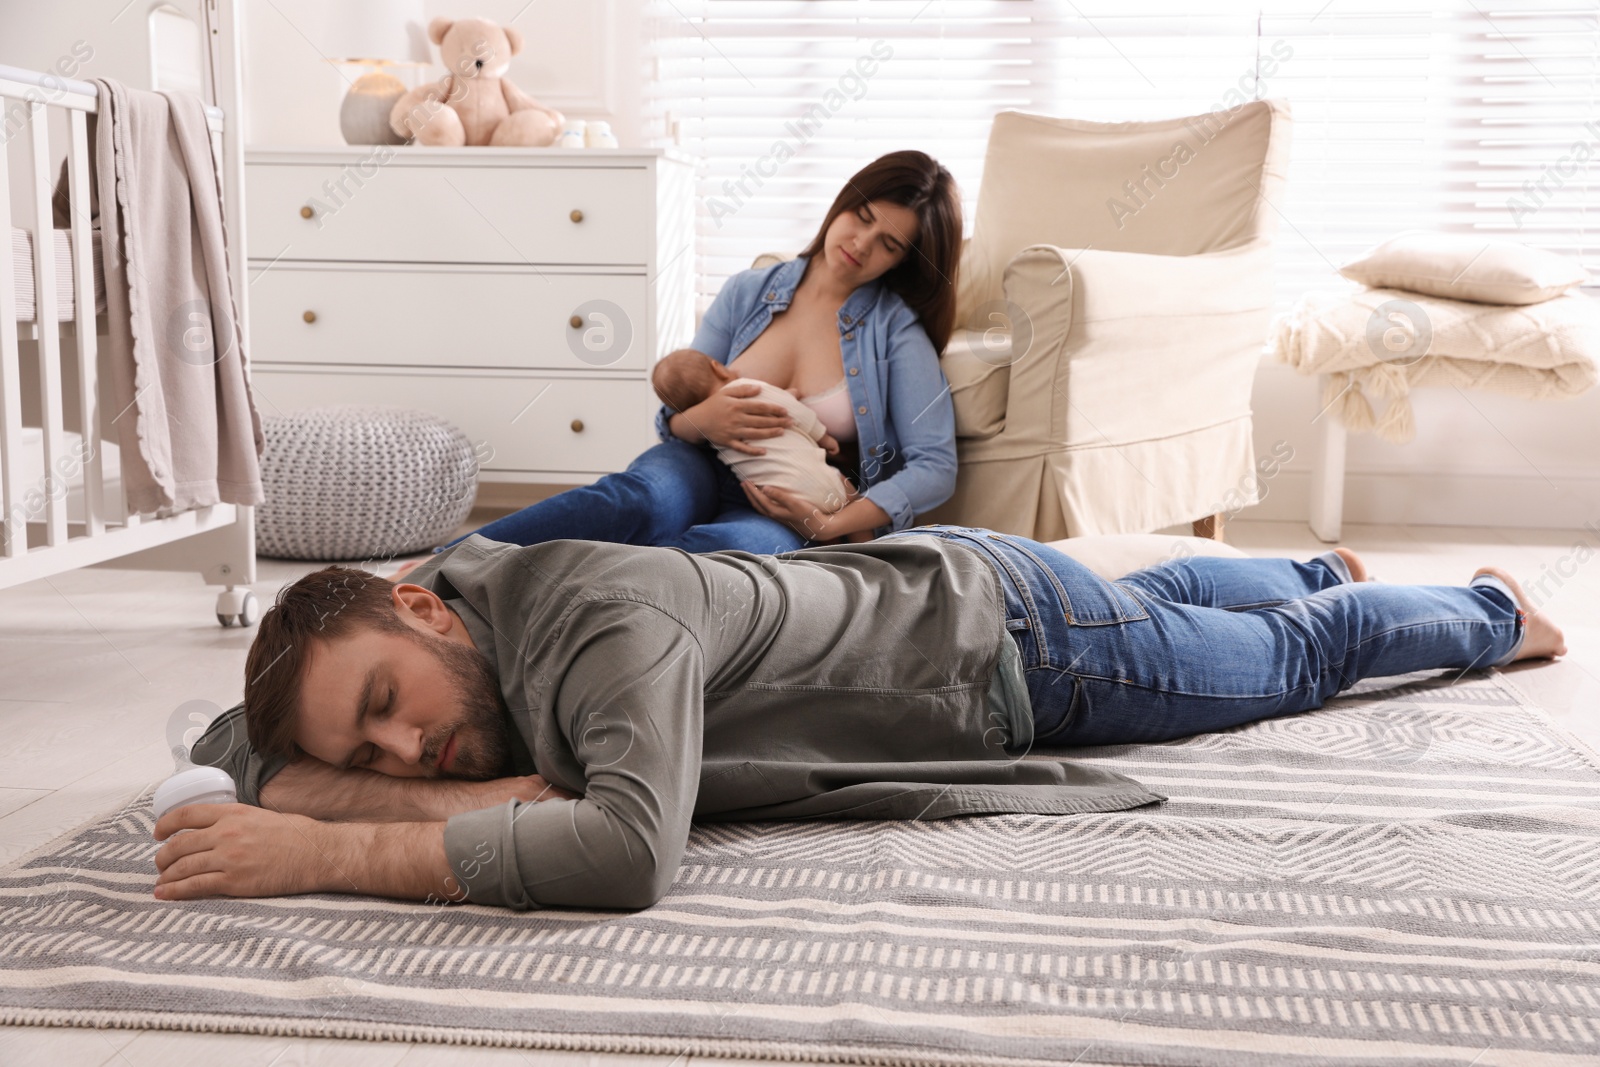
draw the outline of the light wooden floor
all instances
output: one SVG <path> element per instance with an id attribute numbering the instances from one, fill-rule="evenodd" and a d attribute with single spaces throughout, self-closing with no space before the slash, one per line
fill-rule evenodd
<path id="1" fill-rule="evenodd" d="M 0 591 L 0 738 L 0 865 L 118 805 L 170 771 L 163 730 L 172 710 L 188 700 L 207 699 L 225 707 L 239 698 L 244 654 L 254 631 L 219 628 L 212 615 L 213 594 L 193 575 L 91 569 Z M 1363 553 L 1374 576 L 1390 582 L 1463 583 L 1480 564 L 1504 565 L 1530 588 L 1541 575 L 1567 573 L 1559 582 L 1547 577 L 1545 607 L 1566 630 L 1571 654 L 1561 663 L 1513 669 L 1515 681 L 1569 730 L 1600 749 L 1600 539 L 1586 533 L 1495 528 L 1347 526 L 1347 545 Z M 0 1061 L 5 1067 L 79 1065 L 273 1065 L 331 1064 L 379 1067 L 461 1064 L 535 1067 L 687 1062 L 681 1059 L 460 1049 L 438 1046 L 150 1032 L 68 1030 L 0 1027 Z M 1228 526 L 1228 539 L 1254 554 L 1308 557 L 1324 549 L 1301 524 L 1236 522 Z M 314 567 L 263 560 L 255 592 L 265 606 L 281 585 Z"/>

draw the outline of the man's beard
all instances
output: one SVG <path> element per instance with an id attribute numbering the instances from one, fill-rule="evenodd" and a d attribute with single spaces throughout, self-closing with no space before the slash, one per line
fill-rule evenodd
<path id="1" fill-rule="evenodd" d="M 484 780 L 503 776 L 509 764 L 511 737 L 508 711 L 494 674 L 486 657 L 478 649 L 437 638 L 419 638 L 454 682 L 456 701 L 461 710 L 461 718 L 432 732 L 424 745 L 423 762 L 438 777 Z M 437 761 L 453 732 L 456 736 L 456 749 L 451 767 L 447 771 L 437 768 Z"/>

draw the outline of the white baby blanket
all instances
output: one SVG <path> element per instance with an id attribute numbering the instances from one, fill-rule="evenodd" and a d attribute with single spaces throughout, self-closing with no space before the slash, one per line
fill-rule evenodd
<path id="1" fill-rule="evenodd" d="M 765 454 L 756 456 L 725 446 L 717 447 L 718 456 L 743 480 L 759 485 L 775 485 L 794 492 L 813 507 L 828 514 L 838 509 L 849 499 L 850 487 L 838 470 L 827 463 L 825 451 L 816 444 L 826 432 L 820 420 L 810 408 L 784 389 L 758 379 L 738 378 L 721 387 L 725 389 L 738 384 L 756 384 L 762 389 L 757 398 L 783 407 L 795 421 L 795 425 L 776 437 L 756 439 L 749 443 L 765 449 Z"/>

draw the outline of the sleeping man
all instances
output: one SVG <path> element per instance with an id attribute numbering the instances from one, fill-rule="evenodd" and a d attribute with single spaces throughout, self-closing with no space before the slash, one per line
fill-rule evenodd
<path id="1" fill-rule="evenodd" d="M 1194 558 L 1151 567 L 1111 584 L 1060 552 L 1024 538 L 938 525 L 771 557 L 561 540 L 523 548 L 472 537 L 429 560 L 400 585 L 358 570 L 328 567 L 287 586 L 264 617 L 247 659 L 244 701 L 197 742 L 193 758 L 228 768 L 245 804 L 180 807 L 156 824 L 159 899 L 345 892 L 518 907 L 644 908 L 656 902 L 673 882 L 693 819 L 831 818 L 913 819 L 1002 812 L 1057 814 L 1122 810 L 1163 799 L 1130 779 L 1065 759 L 1026 757 L 1035 747 L 1157 741 L 1313 709 L 1360 678 L 1435 668 L 1479 668 L 1565 652 L 1560 631 L 1542 614 L 1524 612 L 1521 591 L 1505 573 L 1485 568 L 1463 588 L 1366 584 L 1360 559 L 1343 548 L 1306 563 L 1277 559 Z"/>

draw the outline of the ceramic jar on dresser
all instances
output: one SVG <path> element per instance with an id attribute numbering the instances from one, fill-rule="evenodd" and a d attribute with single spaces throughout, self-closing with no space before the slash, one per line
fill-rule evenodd
<path id="1" fill-rule="evenodd" d="M 476 445 L 483 481 L 580 484 L 621 468 L 655 442 L 649 371 L 658 355 L 687 344 L 693 332 L 693 172 L 688 160 L 664 150 L 588 151 L 478 147 L 462 149 L 378 147 L 251 151 L 246 156 L 252 379 L 262 415 L 312 406 L 351 403 L 395 405 L 432 411 L 460 427 Z"/>

